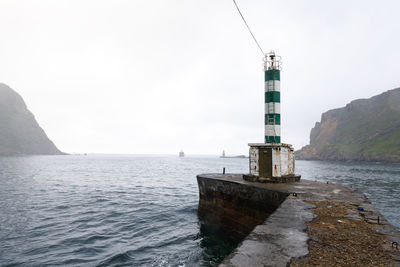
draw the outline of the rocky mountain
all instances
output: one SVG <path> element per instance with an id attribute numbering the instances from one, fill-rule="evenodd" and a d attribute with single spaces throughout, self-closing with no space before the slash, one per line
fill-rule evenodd
<path id="1" fill-rule="evenodd" d="M 63 154 L 53 143 L 47 136 L 43 130 L 36 121 L 34 115 L 30 112 L 21 96 L 5 84 L 0 83 L 0 156 L 9 155 L 32 155 L 45 154 L 50 155 Z"/>
<path id="2" fill-rule="evenodd" d="M 342 160 L 376 161 L 393 162 L 400 162 L 400 87 L 386 92 L 368 99 L 363 99 L 355 100 L 348 104 L 344 107 L 328 111 L 322 114 L 321 121 L 316 123 L 310 134 L 310 144 L 296 152 L 296 159 Z"/>

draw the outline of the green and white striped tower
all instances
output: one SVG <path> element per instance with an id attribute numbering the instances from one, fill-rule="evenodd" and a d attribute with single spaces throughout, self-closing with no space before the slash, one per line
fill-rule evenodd
<path id="1" fill-rule="evenodd" d="M 281 61 L 280 57 L 275 55 L 273 51 L 265 55 L 264 63 L 265 81 L 265 144 L 277 144 L 281 143 L 281 130 L 280 123 L 281 125 L 280 108 L 280 73 Z"/>
<path id="2" fill-rule="evenodd" d="M 264 62 L 265 84 L 265 138 L 263 143 L 249 143 L 249 175 L 243 175 L 243 179 L 253 182 L 273 183 L 280 182 L 295 182 L 300 180 L 301 176 L 295 174 L 295 161 L 294 148 L 289 144 L 282 143 L 281 136 L 280 95 L 280 80 L 281 58 L 272 51 L 269 53 L 265 54 Z"/>

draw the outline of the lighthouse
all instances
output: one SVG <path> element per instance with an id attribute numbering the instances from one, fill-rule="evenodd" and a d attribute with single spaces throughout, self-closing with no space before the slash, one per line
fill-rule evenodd
<path id="1" fill-rule="evenodd" d="M 300 176 L 295 174 L 295 159 L 293 145 L 282 143 L 281 137 L 281 74 L 281 57 L 277 55 L 272 51 L 264 56 L 264 103 L 265 107 L 264 132 L 264 143 L 250 143 L 249 156 L 249 175 L 244 175 L 244 179 L 252 181 L 263 182 L 272 182 L 276 183 L 283 182 L 292 182 L 300 180 Z"/>
<path id="2" fill-rule="evenodd" d="M 270 143 L 272 144 L 281 143 L 280 112 L 280 73 L 281 61 L 280 57 L 275 55 L 276 54 L 272 51 L 266 55 L 264 59 L 265 93 L 265 144 Z"/>

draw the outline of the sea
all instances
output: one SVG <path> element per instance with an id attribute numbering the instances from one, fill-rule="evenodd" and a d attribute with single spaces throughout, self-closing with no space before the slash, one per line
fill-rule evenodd
<path id="1" fill-rule="evenodd" d="M 216 156 L 188 156 L 180 159 L 177 155 L 69 155 L 65 156 L 44 156 L 0 157 L 0 266 L 183 266 L 217 266 L 237 245 L 240 240 L 235 240 L 224 234 L 202 228 L 197 215 L 198 200 L 199 196 L 196 175 L 202 173 L 221 173 L 224 167 L 228 173 L 248 173 L 248 159 L 232 158 L 220 158 Z M 362 191 L 386 218 L 389 222 L 400 230 L 400 164 L 347 162 L 303 161 L 297 160 L 296 171 L 304 179 L 343 184 Z"/>

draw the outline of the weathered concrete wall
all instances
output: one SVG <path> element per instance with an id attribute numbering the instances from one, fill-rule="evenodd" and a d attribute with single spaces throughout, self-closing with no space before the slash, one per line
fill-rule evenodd
<path id="1" fill-rule="evenodd" d="M 222 267 L 231 266 L 285 266 L 294 259 L 300 258 L 305 256 L 309 253 L 307 243 L 309 238 L 306 232 L 307 226 L 307 222 L 311 221 L 315 216 L 311 209 L 313 206 L 302 201 L 298 202 L 294 197 L 290 197 L 282 203 L 281 207 L 274 212 L 264 223 L 256 227 L 245 239 L 235 251 L 228 256 L 220 266 Z"/>
<path id="2" fill-rule="evenodd" d="M 292 146 L 287 144 L 249 144 L 250 147 L 249 152 L 249 174 L 253 176 L 258 176 L 262 178 L 266 178 L 288 176 L 295 176 L 294 150 Z"/>
<path id="3" fill-rule="evenodd" d="M 274 170 L 273 175 L 276 177 L 286 176 L 295 174 L 294 161 L 294 152 L 293 148 L 284 146 L 280 147 L 272 150 L 272 166 L 274 166 Z"/>
<path id="4" fill-rule="evenodd" d="M 254 147 L 250 146 L 249 151 L 249 173 L 250 175 L 259 176 L 259 151 L 258 147 Z"/>
<path id="5" fill-rule="evenodd" d="M 199 207 L 198 211 L 200 219 L 204 221 L 208 224 L 217 225 L 224 228 L 223 230 L 232 232 L 245 237 L 255 226 L 260 224 L 273 212 L 278 208 L 281 203 L 285 200 L 289 193 L 284 191 L 270 190 L 239 183 L 232 181 L 229 174 L 218 176 L 221 179 L 213 179 L 217 175 L 210 175 L 204 174 L 197 176 L 200 196 Z"/>
<path id="6" fill-rule="evenodd" d="M 228 228 L 239 225 L 239 229 L 248 229 L 243 233 L 257 225 L 234 251 L 222 262 L 221 266 L 318 266 L 400 266 L 400 247 L 396 248 L 395 243 L 400 244 L 400 236 L 397 230 L 387 222 L 384 218 L 373 206 L 364 195 L 349 188 L 339 185 L 322 183 L 303 180 L 299 182 L 274 184 L 270 183 L 256 183 L 243 180 L 242 175 L 236 174 L 225 175 L 211 174 L 197 176 L 200 193 L 199 212 L 201 205 L 206 217 L 208 212 L 221 215 L 225 219 L 219 222 L 230 221 L 229 217 L 233 217 Z"/>

